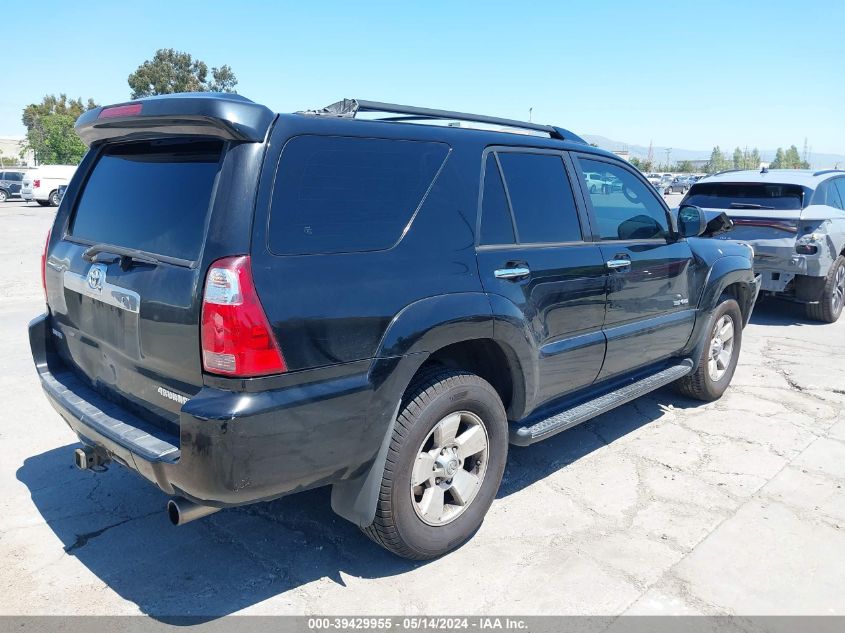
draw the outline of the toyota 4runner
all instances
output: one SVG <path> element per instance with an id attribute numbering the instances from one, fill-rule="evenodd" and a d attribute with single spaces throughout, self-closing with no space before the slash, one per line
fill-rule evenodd
<path id="1" fill-rule="evenodd" d="M 458 547 L 479 527 L 499 488 L 510 443 L 523 446 L 542 440 L 671 382 L 693 399 L 717 399 L 730 383 L 758 288 L 747 246 L 697 237 L 708 231 L 702 210 L 686 205 L 673 220 L 666 205 L 637 170 L 562 128 L 446 111 L 346 99 L 322 110 L 279 115 L 238 95 L 191 94 L 157 97 L 91 110 L 80 117 L 76 129 L 90 149 L 70 182 L 45 246 L 42 264 L 47 310 L 28 327 L 32 350 L 44 392 L 83 443 L 74 455 L 78 467 L 98 469 L 111 460 L 137 472 L 172 497 L 167 512 L 177 525 L 224 508 L 253 503 L 320 486 L 332 485 L 332 507 L 378 543 L 405 558 L 431 558 Z M 586 173 L 620 186 L 592 191 Z"/>

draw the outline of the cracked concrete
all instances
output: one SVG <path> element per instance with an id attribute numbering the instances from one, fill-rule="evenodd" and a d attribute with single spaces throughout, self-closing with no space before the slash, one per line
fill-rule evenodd
<path id="1" fill-rule="evenodd" d="M 25 323 L 42 309 L 38 259 L 52 211 L 15 202 L 0 205 L 0 255 L 16 272 L 0 282 L 0 328 L 3 357 L 0 384 L 5 397 L 0 434 L 4 458 L 0 464 L 0 614 L 126 614 L 219 616 L 236 612 L 256 614 L 673 614 L 845 614 L 845 383 L 841 360 L 845 354 L 845 320 L 833 325 L 810 324 L 793 305 L 761 304 L 745 333 L 743 351 L 732 388 L 715 404 L 694 403 L 664 389 L 529 449 L 512 448 L 500 494 L 478 534 L 456 553 L 426 564 L 392 558 L 330 512 L 327 490 L 313 491 L 253 507 L 224 511 L 178 529 L 168 525 L 163 494 L 117 465 L 102 474 L 78 472 L 71 465 L 75 438 L 40 394 L 25 335 Z M 444 581 L 470 577 L 472 591 L 443 591 Z"/>

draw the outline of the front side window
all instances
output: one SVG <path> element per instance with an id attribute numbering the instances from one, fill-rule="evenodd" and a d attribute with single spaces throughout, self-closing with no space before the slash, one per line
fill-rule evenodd
<path id="1" fill-rule="evenodd" d="M 269 248 L 275 254 L 292 255 L 371 251 L 388 249 L 398 242 L 446 159 L 450 147 L 444 143 L 350 137 L 306 136 L 294 137 L 286 143 L 279 163 L 273 194 L 269 225 Z"/>
<path id="2" fill-rule="evenodd" d="M 574 198 L 562 157 L 555 154 L 544 154 L 501 152 L 499 156 L 516 224 L 517 239 L 521 243 L 553 243 L 581 241 L 582 235 Z"/>
<path id="3" fill-rule="evenodd" d="M 666 239 L 669 235 L 668 222 L 665 210 L 653 191 L 635 175 L 623 167 L 602 161 L 579 158 L 580 165 L 585 174 L 585 182 L 597 224 L 597 232 L 602 240 Z M 592 177 L 586 178 L 588 172 Z"/>
<path id="4" fill-rule="evenodd" d="M 840 200 L 843 204 L 843 209 L 845 206 L 845 178 L 838 178 L 834 180 L 833 179 L 833 183 L 836 187 L 840 196 Z"/>

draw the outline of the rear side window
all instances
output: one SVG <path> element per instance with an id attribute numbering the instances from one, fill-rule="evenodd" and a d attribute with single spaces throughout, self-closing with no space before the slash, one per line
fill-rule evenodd
<path id="1" fill-rule="evenodd" d="M 562 159 L 559 155 L 503 152 L 498 154 L 501 164 L 516 224 L 517 239 L 521 243 L 548 243 L 581 241 L 582 237 L 573 194 Z"/>
<path id="2" fill-rule="evenodd" d="M 371 251 L 388 249 L 398 242 L 448 155 L 449 147 L 444 143 L 346 137 L 299 136 L 288 141 L 282 153 L 275 182 L 269 224 L 269 248 L 274 254 L 289 255 Z"/>
<path id="3" fill-rule="evenodd" d="M 112 145 L 105 149 L 96 162 L 78 201 L 69 233 L 79 240 L 141 250 L 164 256 L 196 261 L 201 250 L 211 198 L 223 148 L 222 141 L 174 142 L 170 140 Z"/>
<path id="4" fill-rule="evenodd" d="M 816 190 L 813 200 L 814 204 L 826 205 L 831 206 L 840 210 L 844 208 L 841 200 L 839 191 L 834 180 L 828 180 L 821 183 Z"/>
<path id="5" fill-rule="evenodd" d="M 19 172 L 7 172 L 5 176 L 7 180 L 18 182 L 22 181 L 23 174 Z"/>
<path id="6" fill-rule="evenodd" d="M 837 188 L 840 197 L 840 201 L 843 203 L 843 207 L 845 207 L 845 178 L 838 178 L 833 181 L 834 186 Z"/>
<path id="7" fill-rule="evenodd" d="M 704 182 L 693 185 L 686 199 L 686 203 L 706 208 L 729 209 L 797 210 L 802 209 L 803 189 L 798 185 L 759 183 L 709 183 Z"/>
<path id="8" fill-rule="evenodd" d="M 495 155 L 491 152 L 487 157 L 484 180 L 484 188 L 482 202 L 482 217 L 480 239 L 480 244 L 487 245 L 510 244 L 514 243 L 514 233 L 512 220 L 504 188 Z"/>

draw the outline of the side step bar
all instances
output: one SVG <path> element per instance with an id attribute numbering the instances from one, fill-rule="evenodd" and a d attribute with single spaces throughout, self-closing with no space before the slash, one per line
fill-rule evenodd
<path id="1" fill-rule="evenodd" d="M 683 377 L 692 371 L 693 363 L 692 359 L 685 359 L 681 363 L 669 367 L 593 399 L 541 420 L 532 425 L 519 427 L 511 426 L 510 443 L 520 446 L 527 446 L 552 436 L 602 414 Z"/>

